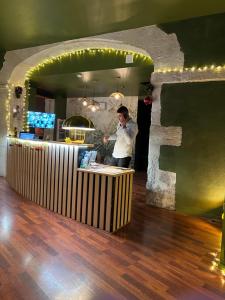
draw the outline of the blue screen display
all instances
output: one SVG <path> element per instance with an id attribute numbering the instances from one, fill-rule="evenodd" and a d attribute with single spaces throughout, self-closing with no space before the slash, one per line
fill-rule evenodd
<path id="1" fill-rule="evenodd" d="M 31 133 L 24 132 L 20 132 L 19 137 L 21 139 L 31 140 L 35 138 L 35 134 Z"/>
<path id="2" fill-rule="evenodd" d="M 54 128 L 55 120 L 55 114 L 51 113 L 47 113 L 39 112 L 28 111 L 27 117 L 28 119 L 28 123 L 29 127 L 38 128 Z"/>

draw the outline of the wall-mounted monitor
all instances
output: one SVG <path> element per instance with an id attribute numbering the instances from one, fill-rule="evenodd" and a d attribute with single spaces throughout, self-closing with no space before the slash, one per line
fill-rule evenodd
<path id="1" fill-rule="evenodd" d="M 55 120 L 55 114 L 51 113 L 39 112 L 28 111 L 27 116 L 28 127 L 39 128 L 54 128 Z"/>

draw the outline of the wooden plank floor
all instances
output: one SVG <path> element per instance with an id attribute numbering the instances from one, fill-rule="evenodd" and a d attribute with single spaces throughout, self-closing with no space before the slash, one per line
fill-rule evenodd
<path id="1" fill-rule="evenodd" d="M 0 299 L 6 300 L 35 299 L 76 299 L 80 300 L 141 299 L 225 299 L 225 289 L 218 274 L 209 270 L 213 258 L 211 253 L 218 251 L 220 244 L 220 230 L 214 226 L 200 219 L 182 216 L 177 213 L 155 208 L 147 207 L 144 202 L 145 188 L 145 181 L 143 176 L 136 176 L 134 184 L 134 202 L 132 223 L 124 229 L 113 235 L 76 222 L 67 218 L 48 211 L 29 201 L 23 199 L 11 190 L 4 179 L 0 179 Z"/>

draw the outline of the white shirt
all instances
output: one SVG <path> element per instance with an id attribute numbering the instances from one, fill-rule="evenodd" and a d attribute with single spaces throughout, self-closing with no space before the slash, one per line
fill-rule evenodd
<path id="1" fill-rule="evenodd" d="M 132 151 L 137 133 L 138 133 L 138 128 L 136 123 L 131 119 L 126 123 L 126 126 L 124 129 L 119 122 L 116 133 L 110 136 L 108 140 L 116 140 L 113 153 L 113 157 L 118 158 L 131 157 L 132 155 Z"/>

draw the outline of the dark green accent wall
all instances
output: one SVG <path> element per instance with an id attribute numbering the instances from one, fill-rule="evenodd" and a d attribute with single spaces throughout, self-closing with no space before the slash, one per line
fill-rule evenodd
<path id="1" fill-rule="evenodd" d="M 55 94 L 55 108 L 56 120 L 55 129 L 57 125 L 57 119 L 66 119 L 66 115 L 67 101 L 67 97 L 65 95 L 61 94 L 57 94 L 56 96 Z M 54 140 L 56 140 L 56 128 L 54 131 Z"/>
<path id="2" fill-rule="evenodd" d="M 6 52 L 5 50 L 0 49 L 0 71 L 2 69 L 4 61 L 4 57 Z"/>
<path id="3" fill-rule="evenodd" d="M 221 65 L 225 65 L 225 14 L 218 14 L 199 18 L 195 18 L 183 21 L 164 24 L 159 26 L 163 30 L 168 33 L 174 33 L 176 34 L 182 50 L 184 52 L 185 64 L 186 67 L 195 66 L 211 65 L 212 64 Z"/>
<path id="4" fill-rule="evenodd" d="M 222 205 L 225 193 L 225 100 L 225 82 L 208 82 L 204 83 L 188 83 L 163 85 L 161 99 L 162 110 L 161 119 L 162 126 L 182 126 L 182 147 L 161 146 L 160 157 L 160 169 L 175 172 L 177 177 L 176 186 L 176 209 L 181 212 L 194 215 L 201 215 L 214 218 L 220 218 Z"/>
<path id="5" fill-rule="evenodd" d="M 29 94 L 27 98 L 28 100 L 28 111 L 37 111 L 36 99 L 37 91 L 36 87 L 30 87 L 29 92 Z"/>
<path id="6" fill-rule="evenodd" d="M 67 100 L 66 96 L 58 94 L 59 95 L 55 95 L 55 110 L 56 118 L 65 119 L 66 117 L 66 108 Z"/>

